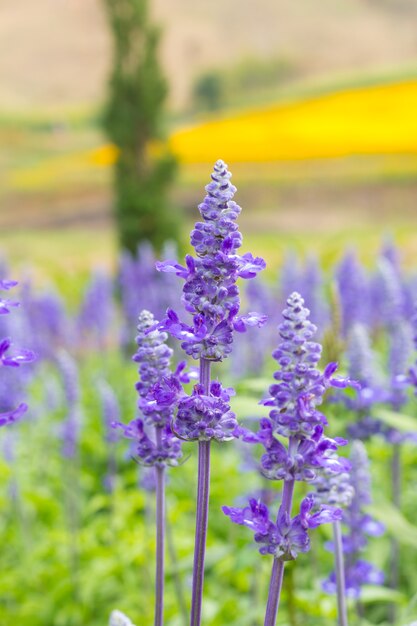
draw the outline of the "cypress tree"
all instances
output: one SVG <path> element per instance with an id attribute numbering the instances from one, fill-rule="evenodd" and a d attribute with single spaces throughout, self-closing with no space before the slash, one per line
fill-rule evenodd
<path id="1" fill-rule="evenodd" d="M 118 149 L 118 157 L 114 170 L 115 216 L 120 245 L 134 254 L 140 240 L 149 240 L 158 249 L 166 239 L 177 239 L 178 221 L 176 212 L 169 202 L 169 189 L 176 170 L 176 160 L 163 144 L 163 135 L 161 125 L 167 92 L 167 84 L 158 62 L 159 29 L 150 23 L 148 13 L 148 0 L 104 0 L 114 41 L 113 64 L 109 82 L 109 92 L 104 114 L 104 127 L 110 139 Z"/>

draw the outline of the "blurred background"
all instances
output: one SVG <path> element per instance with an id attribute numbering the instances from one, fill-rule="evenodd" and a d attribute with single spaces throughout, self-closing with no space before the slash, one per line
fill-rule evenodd
<path id="1" fill-rule="evenodd" d="M 160 26 L 160 36 L 155 53 L 167 83 L 167 93 L 158 115 L 169 147 L 179 164 L 169 192 L 175 213 L 181 209 L 186 221 L 179 236 L 184 243 L 214 161 L 220 157 L 228 163 L 238 189 L 237 201 L 243 207 L 242 224 L 246 236 L 258 239 L 269 264 L 279 263 L 284 243 L 302 251 L 307 247 L 333 259 L 346 241 L 358 244 L 365 257 L 374 254 L 382 235 L 390 233 L 401 243 L 406 261 L 416 250 L 417 127 L 417 4 L 412 0 L 322 0 L 319 8 L 314 0 L 241 2 L 237 1 L 149 0 L 149 23 Z M 109 13 L 112 2 L 96 0 L 40 0 L 29 4 L 21 0 L 3 0 L 0 5 L 0 224 L 3 248 L 16 260 L 35 256 L 46 262 L 64 260 L 68 268 L 97 258 L 103 263 L 113 264 L 116 238 L 113 233 L 113 169 L 117 154 L 113 135 L 106 133 L 105 113 L 115 48 Z M 91 233 L 101 231 L 91 247 Z"/>
<path id="2" fill-rule="evenodd" d="M 358 603 L 350 602 L 352 623 L 364 626 L 411 625 L 417 619 L 416 432 L 417 405 L 412 387 L 397 403 L 397 374 L 405 378 L 414 359 L 411 322 L 417 297 L 417 0 L 82 0 L 0 0 L 0 276 L 21 283 L 13 295 L 23 306 L 0 318 L 0 335 L 36 352 L 38 361 L 0 376 L 0 414 L 27 399 L 30 409 L 20 423 L 0 429 L 0 626 L 103 626 L 116 606 L 129 614 L 137 626 L 153 622 L 154 506 L 153 475 L 131 461 L 126 440 L 117 440 L 112 421 L 127 423 L 136 416 L 137 366 L 131 363 L 138 312 L 145 306 L 161 320 L 168 306 L 180 311 L 181 284 L 172 274 L 155 272 L 155 258 L 183 258 L 215 160 L 228 162 L 243 211 L 239 220 L 245 251 L 267 260 L 266 276 L 242 290 L 243 310 L 268 313 L 269 324 L 237 339 L 231 358 L 218 367 L 222 382 L 238 389 L 231 408 L 254 427 L 265 410 L 258 405 L 272 381 L 271 347 L 278 341 L 276 327 L 287 296 L 294 288 L 303 294 L 324 345 L 325 360 L 337 361 L 372 394 L 366 418 L 377 428 L 366 440 L 375 488 L 372 515 L 386 526 L 385 536 L 367 547 L 366 557 L 385 574 L 385 586 L 366 585 Z M 266 489 L 264 479 L 252 469 L 258 463 L 240 446 L 215 446 L 206 575 L 205 623 L 215 626 L 256 626 L 262 623 L 270 565 L 249 544 L 248 534 L 226 522 L 220 508 Z M 169 473 L 166 626 L 187 625 L 192 563 L 195 504 L 196 450 L 192 443 L 184 445 L 185 464 Z M 310 557 L 288 567 L 279 626 L 335 626 L 336 600 L 322 591 L 321 583 L 332 569 L 332 555 L 322 548 L 331 531 L 318 530 Z M 325 408 L 333 435 L 343 435 L 363 414 L 363 409 L 330 401 Z M 377 399 L 381 388 L 390 413 L 383 413 Z M 268 497 L 275 501 L 281 485 L 274 483 Z"/>

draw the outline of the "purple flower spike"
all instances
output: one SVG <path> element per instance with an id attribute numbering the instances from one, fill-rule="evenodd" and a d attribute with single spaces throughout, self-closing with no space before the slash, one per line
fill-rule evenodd
<path id="1" fill-rule="evenodd" d="M 342 320 L 343 335 L 347 336 L 352 326 L 357 323 L 363 324 L 367 326 L 371 324 L 371 306 L 370 297 L 369 280 L 354 251 L 349 251 L 344 257 L 336 270 L 336 280 L 339 294 Z"/>
<path id="2" fill-rule="evenodd" d="M 185 371 L 185 362 L 180 362 L 173 374 L 170 368 L 173 351 L 166 344 L 167 334 L 157 329 L 158 323 L 149 311 L 143 310 L 140 314 L 138 320 L 136 343 L 138 348 L 132 360 L 139 365 L 139 380 L 136 384 L 136 389 L 138 393 L 138 409 L 141 417 L 133 420 L 127 425 L 114 420 L 112 427 L 121 429 L 126 437 L 132 440 L 131 455 L 140 463 L 146 466 L 152 466 L 177 465 L 182 455 L 181 443 L 172 430 L 171 425 L 176 407 L 185 393 L 182 387 L 182 383 L 188 383 L 195 375 L 195 371 Z"/>
<path id="3" fill-rule="evenodd" d="M 327 424 L 326 418 L 315 408 L 322 403 L 324 394 L 330 386 L 341 387 L 357 385 L 349 379 L 334 378 L 333 375 L 337 368 L 337 364 L 332 363 L 327 366 L 323 374 L 315 367 L 321 356 L 321 345 L 312 341 L 316 328 L 308 319 L 309 311 L 304 306 L 304 302 L 299 294 L 294 293 L 287 299 L 287 307 L 283 312 L 284 322 L 280 324 L 279 331 L 282 341 L 278 347 L 273 353 L 273 357 L 281 367 L 273 376 L 278 382 L 271 386 L 269 390 L 271 397 L 264 401 L 264 405 L 276 407 L 269 413 L 276 432 L 283 436 L 311 437 L 315 431 L 315 426 Z"/>
<path id="4" fill-rule="evenodd" d="M 233 330 L 244 332 L 248 326 L 260 326 L 266 322 L 266 316 L 253 313 L 243 316 L 238 316 L 240 305 L 239 289 L 236 284 L 237 278 L 250 279 L 256 276 L 258 272 L 265 268 L 265 261 L 248 253 L 241 256 L 236 253 L 242 241 L 236 221 L 241 209 L 232 199 L 236 189 L 230 182 L 231 175 L 223 161 L 216 161 L 211 183 L 206 186 L 207 195 L 199 209 L 204 221 L 196 223 L 191 235 L 191 243 L 195 249 L 196 257 L 187 256 L 185 266 L 169 261 L 156 264 L 160 272 L 171 272 L 185 280 L 182 299 L 186 310 L 193 315 L 193 325 L 183 324 L 173 310 L 167 310 L 167 316 L 159 326 L 159 330 L 166 330 L 182 342 L 182 347 L 186 353 L 196 359 L 202 358 L 212 361 L 221 361 L 230 353 L 233 339 Z"/>
<path id="5" fill-rule="evenodd" d="M 17 368 L 24 364 L 29 363 L 35 360 L 35 355 L 31 350 L 21 349 L 12 350 L 12 341 L 8 338 L 0 339 L 0 368 L 5 367 Z M 0 427 L 12 424 L 20 419 L 26 412 L 28 408 L 25 402 L 21 402 L 16 408 L 12 409 L 9 407 L 15 405 L 15 399 L 13 396 L 13 391 L 7 390 L 7 405 L 1 407 L 2 411 L 0 414 Z M 10 313 L 10 308 L 19 306 L 19 303 L 0 298 L 0 315 L 6 314 Z M 0 290 L 9 290 L 18 284 L 16 281 L 0 279 Z M 4 411 L 5 407 L 9 410 Z"/>
<path id="6" fill-rule="evenodd" d="M 364 584 L 370 584 L 381 585 L 384 580 L 383 574 L 371 564 L 361 559 L 359 554 L 366 548 L 369 536 L 380 536 L 385 530 L 383 525 L 364 512 L 364 508 L 371 503 L 371 482 L 369 468 L 369 463 L 365 447 L 360 441 L 353 441 L 350 459 L 351 463 L 350 478 L 339 476 L 339 485 L 334 479 L 331 483 L 324 475 L 316 482 L 317 490 L 314 498 L 324 502 L 327 495 L 340 504 L 347 505 L 343 513 L 342 521 L 348 532 L 342 536 L 343 551 L 346 555 L 345 564 L 345 590 L 347 596 L 358 598 L 361 593 L 361 589 Z M 333 571 L 323 585 L 323 589 L 329 593 L 336 593 L 336 575 Z M 329 544 L 329 548 L 333 549 L 333 544 Z"/>
<path id="7" fill-rule="evenodd" d="M 317 329 L 309 320 L 309 310 L 304 307 L 304 299 L 295 291 L 289 297 L 283 314 L 284 320 L 278 328 L 281 342 L 272 355 L 280 366 L 274 377 L 277 382 L 269 388 L 270 397 L 261 403 L 272 408 L 268 418 L 261 419 L 259 431 L 255 434 L 240 426 L 236 427 L 234 434 L 249 443 L 261 443 L 265 450 L 260 463 L 261 473 L 270 480 L 283 480 L 284 485 L 276 522 L 271 521 L 267 506 L 252 499 L 244 509 L 223 507 L 223 512 L 235 523 L 249 527 L 254 531 L 254 541 L 260 545 L 259 553 L 272 555 L 274 560 L 265 619 L 265 626 L 274 626 L 279 602 L 282 581 L 284 562 L 293 559 L 310 548 L 309 531 L 323 524 L 337 522 L 342 519 L 342 510 L 331 505 L 340 503 L 334 496 L 335 488 L 322 485 L 322 491 L 332 492 L 333 499 L 325 500 L 310 494 L 301 502 L 299 513 L 292 517 L 292 504 L 295 481 L 316 482 L 324 476 L 331 482 L 339 475 L 346 476 L 350 466 L 348 461 L 337 456 L 338 447 L 348 443 L 342 438 L 331 439 L 324 435 L 324 428 L 327 424 L 326 418 L 316 407 L 321 404 L 325 392 L 331 387 L 341 388 L 358 385 L 348 379 L 333 377 L 337 370 L 337 364 L 329 363 L 323 373 L 316 367 L 321 355 L 321 346 L 312 340 Z"/>

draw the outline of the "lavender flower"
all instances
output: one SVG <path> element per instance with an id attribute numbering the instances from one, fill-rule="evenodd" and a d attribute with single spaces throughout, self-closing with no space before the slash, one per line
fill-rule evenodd
<path id="1" fill-rule="evenodd" d="M 184 371 L 185 363 L 180 363 L 176 371 L 171 374 L 170 365 L 173 352 L 166 344 L 167 334 L 154 327 L 158 324 L 151 313 L 145 310 L 139 314 L 136 340 L 138 348 L 133 360 L 139 364 L 139 380 L 135 387 L 138 393 L 138 407 L 141 417 L 136 418 L 127 425 L 114 421 L 114 426 L 122 429 L 125 436 L 134 441 L 133 455 L 144 465 L 177 465 L 182 454 L 180 442 L 171 430 L 171 424 L 173 417 L 175 404 L 177 399 L 176 394 L 170 395 L 163 393 L 166 385 L 173 385 L 176 391 L 182 389 L 181 383 L 189 382 L 190 374 Z M 156 428 L 161 439 L 157 442 L 151 435 L 149 431 L 150 427 Z"/>
<path id="2" fill-rule="evenodd" d="M 268 418 L 263 419 L 258 433 L 254 434 L 239 426 L 237 430 L 243 439 L 251 443 L 262 443 L 266 451 L 261 460 L 262 471 L 267 478 L 284 481 L 283 496 L 276 523 L 271 521 L 267 508 L 253 499 L 245 509 L 223 507 L 223 511 L 233 522 L 249 526 L 255 533 L 255 541 L 261 544 L 260 554 L 273 554 L 274 560 L 265 622 L 265 626 L 271 626 L 275 624 L 282 581 L 284 562 L 296 558 L 299 552 L 307 552 L 310 546 L 308 530 L 322 524 L 341 519 L 341 511 L 325 504 L 315 510 L 316 500 L 312 494 L 302 501 L 299 513 L 291 518 L 292 501 L 295 481 L 312 481 L 323 469 L 332 474 L 345 473 L 348 467 L 346 461 L 337 456 L 336 449 L 347 442 L 339 438 L 331 439 L 324 436 L 324 428 L 327 424 L 326 418 L 317 408 L 321 403 L 326 390 L 331 387 L 344 388 L 353 383 L 347 379 L 334 377 L 338 364 L 330 363 L 322 374 L 316 367 L 321 355 L 321 346 L 312 340 L 317 328 L 308 320 L 309 312 L 304 306 L 304 301 L 298 293 L 294 293 L 287 299 L 287 307 L 283 312 L 284 321 L 279 325 L 279 333 L 282 341 L 272 355 L 281 367 L 273 376 L 277 382 L 269 388 L 271 397 L 261 403 L 272 408 Z M 276 436 L 288 438 L 287 447 Z"/>
<path id="3" fill-rule="evenodd" d="M 343 513 L 343 524 L 347 527 L 348 531 L 342 538 L 345 555 L 345 576 L 346 594 L 351 597 L 358 598 L 361 593 L 361 589 L 364 584 L 382 584 L 384 579 L 383 573 L 366 561 L 360 558 L 360 554 L 366 548 L 368 541 L 367 536 L 380 536 L 384 531 L 383 525 L 373 519 L 369 514 L 365 513 L 364 508 L 371 503 L 371 483 L 368 458 L 364 445 L 359 441 L 353 441 L 350 458 L 351 462 L 350 481 L 353 488 L 353 497 L 350 504 Z M 334 571 L 323 584 L 324 590 L 330 593 L 336 592 L 336 575 Z"/>
<path id="4" fill-rule="evenodd" d="M 180 302 L 180 291 L 175 281 L 169 280 L 170 277 L 157 271 L 155 267 L 155 256 L 151 245 L 147 242 L 142 242 L 138 247 L 136 256 L 132 257 L 128 252 L 123 252 L 119 262 L 119 272 L 118 283 L 120 291 L 122 307 L 125 322 L 122 339 L 125 345 L 131 341 L 130 332 L 132 325 L 136 323 L 138 312 L 145 306 L 155 314 L 158 319 L 162 317 L 168 307 L 174 307 Z M 162 252 L 164 258 L 175 258 L 176 254 L 175 246 L 167 241 Z"/>
<path id="5" fill-rule="evenodd" d="M 403 317 L 404 309 L 404 294 L 402 282 L 399 272 L 399 268 L 393 265 L 390 259 L 383 256 L 378 260 L 376 273 L 373 278 L 371 287 L 372 303 L 372 309 L 374 317 L 374 324 L 386 327 L 394 325 Z"/>
<path id="6" fill-rule="evenodd" d="M 339 265 L 336 269 L 336 280 L 338 288 L 342 318 L 342 326 L 343 336 L 346 337 L 354 324 L 358 323 L 366 325 L 370 325 L 370 300 L 368 279 L 355 253 L 350 250 L 344 257 Z"/>
<path id="7" fill-rule="evenodd" d="M 72 321 L 68 315 L 63 301 L 60 295 L 53 289 L 40 293 L 34 293 L 31 284 L 28 282 L 23 285 L 22 296 L 22 303 L 27 313 L 22 321 L 21 334 L 29 334 L 31 342 L 30 347 L 34 349 L 39 357 L 53 361 L 58 350 L 72 350 L 75 342 L 74 332 Z"/>
<path id="8" fill-rule="evenodd" d="M 351 483 L 350 475 L 347 471 L 337 474 L 335 474 L 325 467 L 319 474 L 314 481 L 315 491 L 313 495 L 315 503 L 335 505 L 341 507 L 345 507 L 350 505 L 354 496 L 354 489 Z M 335 520 L 332 525 L 333 529 L 333 546 L 335 569 L 331 576 L 334 581 L 337 595 L 338 617 L 338 622 L 339 626 L 348 626 L 348 616 L 346 594 L 346 584 L 345 569 L 343 549 L 343 540 L 340 520 Z"/>
<path id="9" fill-rule="evenodd" d="M 5 338 L 0 341 L 0 370 L 4 367 L 15 368 L 19 367 L 23 364 L 31 362 L 35 359 L 35 355 L 31 350 L 21 349 L 12 349 L 12 343 L 10 338 Z M 0 418 L 0 427 L 11 424 L 19 420 L 26 412 L 28 407 L 26 403 L 22 402 L 15 408 L 10 408 L 10 402 L 11 390 L 9 386 L 7 394 L 7 411 L 2 409 L 6 407 L 1 407 Z M 19 303 L 11 300 L 0 298 L 0 314 L 5 315 L 9 314 L 11 308 L 19 306 Z M 0 282 L 0 290 L 9 290 L 18 284 L 16 281 L 2 279 Z"/>
<path id="10" fill-rule="evenodd" d="M 66 409 L 66 415 L 61 427 L 60 434 L 63 443 L 62 452 L 63 456 L 67 458 L 75 458 L 77 451 L 81 425 L 80 420 L 80 388 L 78 370 L 75 360 L 65 351 L 61 350 L 56 357 L 56 361 L 60 375 L 62 380 L 64 404 Z"/>
<path id="11" fill-rule="evenodd" d="M 379 374 L 375 357 L 373 353 L 367 328 L 360 324 L 355 324 L 350 331 L 348 348 L 347 352 L 349 364 L 349 375 L 358 380 L 361 386 L 357 393 L 355 398 L 349 398 L 345 400 L 345 404 L 356 413 L 357 421 L 348 427 L 349 436 L 366 441 L 371 435 L 380 434 L 383 430 L 381 422 L 373 416 L 375 404 L 386 400 L 387 394 Z"/>
<path id="12" fill-rule="evenodd" d="M 351 465 L 349 463 L 342 472 L 336 474 L 328 468 L 323 468 L 316 476 L 313 482 L 315 488 L 314 497 L 316 502 L 320 504 L 328 504 L 340 507 L 345 507 L 351 504 L 354 494 L 354 489 L 351 483 L 350 472 Z"/>
<path id="13" fill-rule="evenodd" d="M 113 305 L 113 289 L 112 282 L 108 276 L 102 272 L 97 271 L 92 274 L 85 292 L 78 317 L 78 327 L 85 340 L 85 336 L 92 336 L 95 340 L 99 349 L 105 347 L 107 338 L 114 314 Z"/>
<path id="14" fill-rule="evenodd" d="M 135 387 L 138 393 L 138 408 L 141 416 L 126 425 L 117 421 L 113 422 L 114 426 L 122 429 L 125 436 L 134 442 L 133 453 L 142 465 L 154 468 L 156 483 L 156 559 L 155 602 L 155 626 L 162 626 L 163 620 L 165 513 L 165 468 L 169 465 L 177 465 L 182 455 L 180 440 L 175 436 L 171 428 L 176 395 L 171 393 L 162 393 L 163 382 L 168 381 L 168 388 L 181 389 L 181 383 L 189 382 L 191 376 L 184 371 L 185 363 L 180 363 L 175 373 L 171 374 L 170 365 L 173 352 L 166 344 L 167 334 L 157 329 L 158 323 L 149 311 L 143 310 L 139 315 L 136 340 L 138 349 L 132 360 L 139 364 L 139 380 Z M 154 387 L 158 390 L 160 394 L 154 394 Z"/>
<path id="15" fill-rule="evenodd" d="M 254 533 L 255 542 L 260 545 L 259 552 L 264 555 L 269 554 L 283 561 L 294 560 L 300 552 L 307 552 L 310 548 L 309 529 L 315 528 L 322 524 L 331 522 L 341 517 L 340 513 L 332 507 L 323 506 L 312 514 L 312 510 L 315 505 L 314 497 L 310 495 L 302 500 L 299 514 L 291 518 L 287 511 L 280 511 L 276 523 L 271 520 L 267 506 L 254 499 L 250 499 L 248 508 L 237 508 L 224 506 L 222 510 L 234 523 L 249 527 Z"/>
<path id="16" fill-rule="evenodd" d="M 231 175 L 223 161 L 217 161 L 212 176 L 212 181 L 206 188 L 208 194 L 199 208 L 203 222 L 197 222 L 191 234 L 191 241 L 197 256 L 187 255 L 185 267 L 173 261 L 158 262 L 157 267 L 161 272 L 172 272 L 185 280 L 182 299 L 186 310 L 193 315 L 192 325 L 181 322 L 177 314 L 171 308 L 158 328 L 167 331 L 181 341 L 181 345 L 185 352 L 197 359 L 202 358 L 212 361 L 221 361 L 230 353 L 233 339 L 233 331 L 244 332 L 248 326 L 262 325 L 265 321 L 265 316 L 254 314 L 239 316 L 239 290 L 236 284 L 238 278 L 251 279 L 266 266 L 262 258 L 254 258 L 249 252 L 240 257 L 236 252 L 241 245 L 242 240 L 236 221 L 241 209 L 232 199 L 236 190 L 229 180 Z"/>
<path id="17" fill-rule="evenodd" d="M 200 361 L 200 380 L 189 397 L 178 394 L 178 410 L 174 425 L 177 433 L 185 439 L 199 439 L 199 459 L 197 505 L 191 617 L 190 626 L 200 626 L 201 614 L 205 550 L 208 515 L 210 479 L 210 443 L 213 438 L 221 441 L 233 437 L 238 425 L 228 403 L 231 391 L 223 388 L 219 382 L 211 383 L 210 369 L 212 361 L 221 361 L 229 355 L 232 349 L 233 331 L 244 332 L 251 326 L 261 326 L 266 320 L 266 316 L 250 312 L 245 315 L 239 315 L 240 299 L 237 283 L 238 278 L 251 279 L 266 266 L 263 259 L 254 257 L 249 253 L 242 255 L 236 254 L 243 241 L 236 222 L 241 210 L 233 199 L 236 189 L 230 182 L 230 174 L 225 163 L 220 160 L 215 164 L 211 182 L 206 186 L 207 194 L 199 209 L 203 221 L 197 222 L 191 233 L 191 242 L 197 256 L 186 255 L 185 267 L 173 261 L 158 262 L 157 267 L 162 272 L 174 273 L 184 280 L 182 299 L 185 309 L 192 317 L 191 323 L 184 323 L 173 309 L 168 309 L 165 319 L 156 327 L 160 330 L 165 330 L 181 341 L 181 346 L 187 354 Z M 171 385 L 170 393 L 175 395 L 175 385 Z"/>
<path id="18" fill-rule="evenodd" d="M 235 392 L 230 388 L 224 389 L 219 381 L 211 381 L 209 393 L 205 393 L 203 385 L 199 384 L 195 385 L 192 394 L 179 400 L 177 413 L 173 421 L 173 428 L 179 437 L 186 440 L 193 440 L 208 441 L 212 439 L 219 441 L 226 441 L 234 438 L 234 433 L 238 425 L 235 414 L 231 411 L 229 403 L 231 397 Z"/>
<path id="19" fill-rule="evenodd" d="M 388 371 L 389 375 L 387 401 L 394 411 L 400 411 L 408 401 L 406 376 L 408 362 L 411 355 L 412 345 L 412 330 L 409 324 L 403 320 L 398 320 L 400 321 L 389 329 L 389 340 Z M 413 438 L 413 434 L 403 433 L 394 428 L 387 428 L 383 430 L 385 438 L 392 444 L 399 444 L 408 439 Z"/>
<path id="20" fill-rule="evenodd" d="M 408 374 L 408 382 L 413 386 L 415 391 L 415 395 L 417 396 L 417 360 L 416 363 L 409 369 Z M 417 308 L 416 308 L 413 315 L 411 319 L 412 334 L 414 347 L 417 352 Z"/>
<path id="21" fill-rule="evenodd" d="M 273 323 L 277 316 L 276 295 L 269 285 L 259 279 L 255 281 L 248 281 L 245 285 L 245 289 L 243 297 L 245 304 L 245 311 L 258 310 L 262 310 L 267 316 L 270 323 L 265 325 L 261 328 L 249 328 L 247 332 L 243 334 L 235 345 L 231 357 L 231 363 L 230 370 L 233 378 L 240 379 L 245 376 L 258 375 L 264 367 L 265 361 L 269 354 L 269 347 L 273 338 L 274 328 Z"/>

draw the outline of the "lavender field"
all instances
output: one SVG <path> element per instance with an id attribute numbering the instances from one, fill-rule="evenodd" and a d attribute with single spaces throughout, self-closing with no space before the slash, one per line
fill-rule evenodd
<path id="1" fill-rule="evenodd" d="M 4 255 L 0 268 L 1 375 L 0 384 L 1 504 L 0 624 L 72 626 L 107 624 L 113 610 L 112 624 L 221 625 L 389 625 L 408 626 L 417 620 L 417 529 L 416 520 L 417 450 L 417 260 L 409 248 L 405 266 L 403 249 L 387 237 L 381 240 L 378 254 L 364 266 L 362 249 L 339 248 L 338 255 L 323 264 L 316 256 L 283 250 L 278 271 L 265 265 L 261 239 L 251 238 L 252 251 L 240 254 L 239 212 L 226 165 L 218 161 L 191 231 L 191 253 L 185 257 L 168 241 L 158 257 L 147 242 L 140 245 L 135 256 L 122 252 L 116 267 L 98 268 L 92 258 L 69 279 L 64 267 L 46 268 L 26 265 Z"/>

